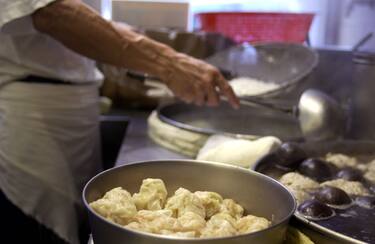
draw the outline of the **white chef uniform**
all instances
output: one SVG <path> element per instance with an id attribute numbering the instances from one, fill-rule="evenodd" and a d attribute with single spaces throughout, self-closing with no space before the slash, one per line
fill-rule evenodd
<path id="1" fill-rule="evenodd" d="M 100 158 L 98 124 L 98 88 L 103 77 L 95 67 L 94 62 L 71 51 L 58 42 L 34 29 L 30 14 L 55 0 L 0 0 L 0 188 L 11 202 L 28 215 L 55 232 L 59 237 L 73 244 L 79 243 L 77 229 L 78 222 L 76 216 L 78 211 L 82 210 L 81 191 L 84 183 L 100 169 Z M 17 81 L 28 75 L 58 79 L 71 82 L 71 85 L 59 85 Z"/>

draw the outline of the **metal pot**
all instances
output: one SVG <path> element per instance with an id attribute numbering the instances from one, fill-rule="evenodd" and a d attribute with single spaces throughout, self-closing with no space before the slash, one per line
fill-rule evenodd
<path id="1" fill-rule="evenodd" d="M 193 243 L 218 244 L 229 243 L 233 244 L 248 243 L 283 243 L 289 219 L 293 214 L 296 207 L 295 200 L 288 190 L 275 180 L 256 172 L 230 165 L 190 160 L 164 160 L 162 161 L 150 161 L 140 162 L 111 169 L 97 175 L 87 183 L 83 192 L 83 200 L 88 211 L 93 237 L 95 244 L 165 244 L 189 244 Z M 272 227 L 258 232 L 230 237 L 220 238 L 181 238 L 164 236 L 129 230 L 109 221 L 95 213 L 87 204 L 101 197 L 112 188 L 120 186 L 132 193 L 137 192 L 144 178 L 161 178 L 165 183 L 170 195 L 181 186 L 192 191 L 200 190 L 217 192 L 226 198 L 232 198 L 245 208 L 248 214 L 264 217 L 272 221 Z"/>

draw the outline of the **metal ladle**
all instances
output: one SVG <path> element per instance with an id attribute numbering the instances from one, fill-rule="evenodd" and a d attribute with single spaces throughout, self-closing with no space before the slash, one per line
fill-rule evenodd
<path id="1" fill-rule="evenodd" d="M 337 102 L 333 98 L 322 92 L 314 89 L 308 89 L 302 93 L 297 106 L 293 106 L 292 108 L 284 108 L 277 105 L 250 98 L 240 99 L 240 105 L 251 106 L 258 105 L 275 110 L 290 114 L 298 119 L 304 137 L 309 140 L 331 140 L 339 138 L 343 135 L 346 126 L 345 119 L 345 115 L 343 110 Z M 227 100 L 226 98 L 222 98 L 222 100 Z"/>

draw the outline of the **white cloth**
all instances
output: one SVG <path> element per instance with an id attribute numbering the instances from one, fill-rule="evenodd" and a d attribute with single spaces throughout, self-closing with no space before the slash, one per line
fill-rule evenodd
<path id="1" fill-rule="evenodd" d="M 200 160 L 218 162 L 231 164 L 247 168 L 252 168 L 257 161 L 262 157 L 278 148 L 281 144 L 281 141 L 277 138 L 272 136 L 262 137 L 258 139 L 252 141 L 243 139 L 237 139 L 225 136 L 219 135 L 214 135 L 209 137 L 205 145 L 202 147 L 197 156 L 197 159 Z"/>
<path id="2" fill-rule="evenodd" d="M 29 75 L 34 75 L 80 83 L 93 82 L 102 82 L 103 76 L 95 66 L 95 62 L 80 55 L 70 50 L 52 38 L 44 34 L 38 32 L 33 26 L 30 14 L 38 9 L 56 0 L 0 0 L 0 85 L 23 77 Z M 98 1 L 91 0 L 94 5 Z"/>
<path id="3" fill-rule="evenodd" d="M 78 244 L 77 227 L 78 221 L 77 216 L 79 211 L 83 210 L 81 202 L 81 191 L 86 181 L 97 173 L 100 169 L 99 125 L 98 118 L 99 113 L 97 84 L 79 85 L 54 85 L 31 83 L 12 82 L 3 86 L 0 90 L 0 188 L 11 201 L 28 215 L 33 217 L 67 241 L 74 244 Z"/>
<path id="4" fill-rule="evenodd" d="M 52 38 L 35 30 L 30 16 L 34 11 L 56 0 L 0 0 L 0 188 L 9 199 L 26 214 L 31 216 L 68 242 L 74 244 L 78 243 L 78 215 L 82 214 L 81 191 L 85 182 L 100 170 L 99 123 L 98 86 L 104 76 L 96 69 L 93 61 L 71 51 Z M 78 83 L 74 85 L 53 85 L 33 83 L 23 83 L 14 81 L 28 75 L 48 77 Z M 87 0 L 96 4 L 99 0 Z"/>

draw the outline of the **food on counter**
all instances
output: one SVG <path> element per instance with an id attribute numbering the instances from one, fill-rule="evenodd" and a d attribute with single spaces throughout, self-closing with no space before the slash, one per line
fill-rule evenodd
<path id="1" fill-rule="evenodd" d="M 296 169 L 302 161 L 306 159 L 307 157 L 306 153 L 295 143 L 287 142 L 286 143 L 282 143 L 280 147 L 276 150 L 275 154 L 277 158 L 277 160 L 275 163 L 279 166 L 290 169 Z"/>
<path id="2" fill-rule="evenodd" d="M 336 166 L 338 168 L 345 168 L 349 167 L 353 168 L 357 168 L 359 164 L 358 160 L 354 157 L 351 157 L 343 154 L 337 153 L 329 153 L 325 156 L 325 160 Z"/>
<path id="3" fill-rule="evenodd" d="M 284 174 L 279 181 L 284 185 L 287 187 L 295 188 L 296 189 L 307 190 L 314 189 L 319 187 L 319 183 L 314 180 L 310 179 L 310 178 L 295 172 L 291 172 Z"/>
<path id="4" fill-rule="evenodd" d="M 375 160 L 372 160 L 372 161 L 368 163 L 367 168 L 368 172 L 369 171 L 375 172 Z"/>
<path id="5" fill-rule="evenodd" d="M 280 166 L 280 158 L 276 154 L 272 154 L 264 159 L 259 165 L 258 170 L 279 180 L 295 197 L 297 201 L 297 216 L 313 222 L 321 227 L 323 231 L 326 229 L 332 231 L 369 243 L 374 243 L 374 230 L 372 222 L 375 209 L 375 161 L 373 155 L 368 154 L 358 155 L 354 157 L 342 154 L 332 153 L 318 157 L 317 150 L 311 147 L 307 147 L 311 154 L 307 157 L 315 156 L 314 160 L 306 158 L 303 162 L 295 163 L 291 168 L 288 163 Z"/>
<path id="6" fill-rule="evenodd" d="M 369 195 L 369 192 L 364 186 L 361 182 L 353 181 L 349 181 L 341 179 L 336 179 L 334 180 L 326 181 L 321 184 L 321 186 L 330 186 L 339 188 L 346 192 L 347 194 L 352 195 L 358 195 L 362 196 Z"/>
<path id="7" fill-rule="evenodd" d="M 324 220 L 332 217 L 336 214 L 335 213 L 331 208 L 326 205 L 325 204 L 313 199 L 309 199 L 311 200 L 307 200 L 298 206 L 297 211 L 297 213 L 301 214 L 308 219 L 315 220 Z"/>
<path id="8" fill-rule="evenodd" d="M 287 189 L 292 193 L 295 198 L 297 202 L 297 204 L 299 204 L 311 198 L 310 194 L 306 191 L 305 190 L 294 187 L 288 187 L 287 185 Z"/>
<path id="9" fill-rule="evenodd" d="M 341 154 L 328 153 L 324 158 L 309 158 L 304 160 L 297 169 L 299 173 L 291 172 L 285 174 L 278 180 L 284 185 L 293 193 L 299 203 L 308 197 L 303 192 L 310 194 L 312 189 L 319 187 L 319 181 L 320 183 L 320 187 L 331 186 L 343 190 L 346 194 L 356 196 L 365 196 L 370 194 L 370 190 L 375 181 L 375 170 L 371 170 L 374 165 L 375 167 L 375 160 L 367 164 L 361 162 L 356 158 Z M 340 194 L 336 192 L 332 192 L 329 194 Z M 331 190 L 325 189 L 326 193 Z"/>
<path id="10" fill-rule="evenodd" d="M 224 199 L 218 193 L 205 191 L 197 191 L 193 193 L 186 189 L 182 188 L 177 189 L 172 197 L 167 198 L 167 191 L 164 182 L 160 179 L 152 179 L 148 178 L 143 181 L 138 193 L 132 195 L 128 192 L 120 187 L 115 188 L 109 191 L 101 198 L 90 203 L 91 208 L 97 213 L 105 218 L 126 228 L 135 230 L 164 235 L 189 238 L 230 236 L 258 231 L 269 227 L 272 223 L 264 218 L 251 215 L 243 216 L 244 208 L 231 199 Z"/>
<path id="11" fill-rule="evenodd" d="M 375 185 L 375 170 L 370 170 L 364 174 L 364 178 L 370 182 Z"/>
<path id="12" fill-rule="evenodd" d="M 342 209 L 349 207 L 352 202 L 352 201 L 348 194 L 344 191 L 338 188 L 329 186 L 325 186 L 317 190 L 314 194 L 314 199 L 315 199 L 330 206 L 331 207 Z"/>
<path id="13" fill-rule="evenodd" d="M 331 168 L 328 164 L 328 163 L 323 160 L 316 158 L 308 158 L 302 162 L 298 168 L 298 171 L 304 175 L 309 177 L 319 182 L 321 182 L 331 178 L 333 175 L 332 169 Z"/>
<path id="14" fill-rule="evenodd" d="M 210 137 L 207 141 L 205 145 L 198 154 L 197 159 L 200 160 L 232 164 L 243 167 L 247 168 L 251 168 L 256 162 L 258 160 L 265 155 L 276 150 L 280 146 L 281 142 L 278 138 L 269 136 L 260 138 L 252 141 L 243 139 L 237 139 L 229 137 L 219 135 L 215 135 Z"/>
<path id="15" fill-rule="evenodd" d="M 235 94 L 240 97 L 243 96 L 247 96 L 258 95 L 278 89 L 280 85 L 276 83 L 262 81 L 260 80 L 248 77 L 240 77 L 230 80 L 229 82 Z"/>
<path id="16" fill-rule="evenodd" d="M 289 173 L 284 174 L 279 180 L 283 185 L 287 187 L 289 191 L 293 194 L 296 199 L 298 204 L 299 204 L 308 199 L 311 198 L 309 192 L 314 189 L 319 187 L 319 183 L 313 180 L 298 173 L 293 172 L 289 172 Z"/>

